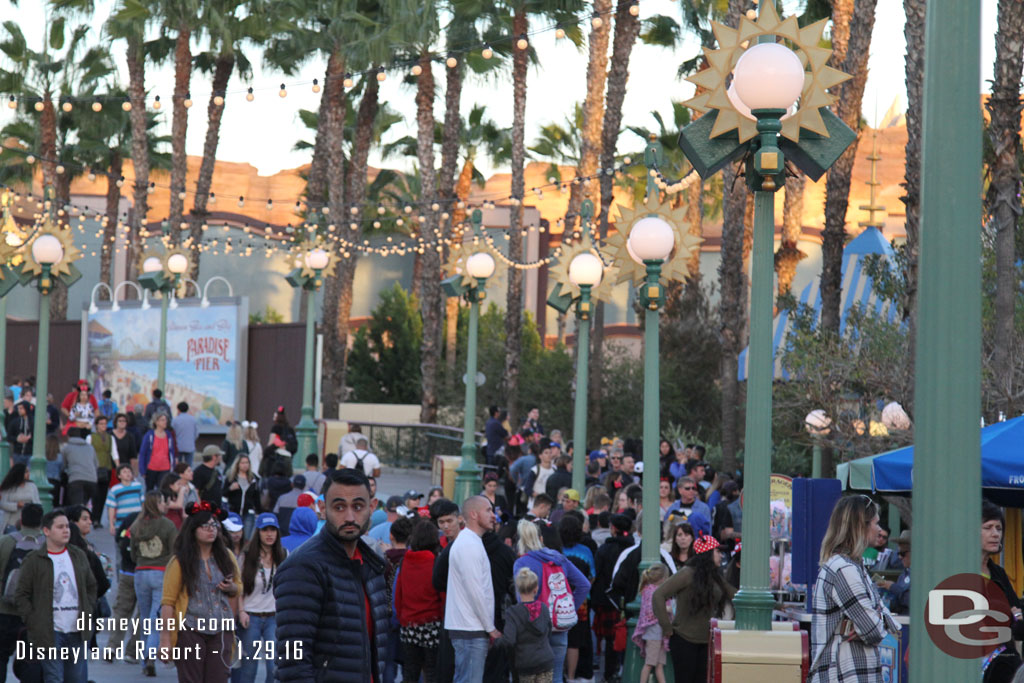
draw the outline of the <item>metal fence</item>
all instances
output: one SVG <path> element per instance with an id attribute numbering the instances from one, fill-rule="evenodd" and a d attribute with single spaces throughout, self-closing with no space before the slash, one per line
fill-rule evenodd
<path id="1" fill-rule="evenodd" d="M 380 459 L 384 466 L 430 468 L 435 455 L 460 455 L 464 429 L 434 424 L 406 424 L 371 422 L 361 421 L 362 433 L 367 436 L 371 449 Z M 481 433 L 475 433 L 475 439 L 478 444 L 482 437 Z"/>

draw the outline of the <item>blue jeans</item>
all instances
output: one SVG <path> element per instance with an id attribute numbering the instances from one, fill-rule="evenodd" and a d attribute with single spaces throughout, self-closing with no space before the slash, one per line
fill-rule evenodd
<path id="1" fill-rule="evenodd" d="M 549 643 L 554 656 L 553 677 L 553 681 L 562 682 L 564 664 L 568 645 L 568 631 L 560 632 L 552 631 L 549 636 Z"/>
<path id="2" fill-rule="evenodd" d="M 84 645 L 80 632 L 64 633 L 54 631 L 54 644 L 56 648 L 72 648 L 80 651 L 77 660 L 74 656 L 69 654 L 65 659 L 51 660 L 45 660 L 42 667 L 44 683 L 58 683 L 88 681 L 88 676 Z"/>
<path id="3" fill-rule="evenodd" d="M 451 640 L 455 654 L 455 670 L 453 683 L 480 683 L 483 679 L 488 642 L 488 638 L 452 638 Z"/>
<path id="4" fill-rule="evenodd" d="M 153 628 L 157 622 L 153 621 L 158 616 L 162 594 L 162 590 L 164 575 L 164 570 L 137 570 L 134 577 L 134 584 L 140 619 L 144 620 L 143 624 L 150 627 L 150 633 L 144 638 L 147 651 L 159 646 L 159 633 Z"/>
<path id="5" fill-rule="evenodd" d="M 266 672 L 266 681 L 273 682 L 275 677 L 275 661 L 269 658 L 270 652 L 267 641 L 276 641 L 276 616 L 263 617 L 250 615 L 248 628 L 240 629 L 239 636 L 243 644 L 245 656 L 242 660 L 241 666 L 232 670 L 231 679 L 233 683 L 250 683 L 256 680 L 260 660 L 254 659 L 257 653 L 257 642 L 260 640 L 258 653 L 260 658 L 264 660 Z"/>

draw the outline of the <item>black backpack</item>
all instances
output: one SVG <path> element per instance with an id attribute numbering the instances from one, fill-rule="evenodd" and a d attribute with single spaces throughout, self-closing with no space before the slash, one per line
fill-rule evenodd
<path id="1" fill-rule="evenodd" d="M 35 537 L 27 537 L 18 530 L 9 535 L 16 541 L 3 573 L 3 598 L 13 600 L 16 592 L 21 566 L 26 555 L 42 546 L 44 539 L 42 534 Z"/>

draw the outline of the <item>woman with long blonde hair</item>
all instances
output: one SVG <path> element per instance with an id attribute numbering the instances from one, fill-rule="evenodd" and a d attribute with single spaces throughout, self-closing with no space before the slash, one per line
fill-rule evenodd
<path id="1" fill-rule="evenodd" d="M 248 453 L 247 446 L 243 433 L 242 424 L 236 421 L 232 421 L 228 426 L 228 430 L 224 440 L 221 445 L 221 448 L 224 452 L 223 461 L 225 467 L 229 467 L 233 462 L 236 456 L 241 453 Z"/>
<path id="2" fill-rule="evenodd" d="M 263 449 L 258 432 L 258 422 L 243 421 L 241 426 L 243 431 L 243 438 L 247 447 L 252 472 L 259 472 L 263 453 Z"/>
<path id="3" fill-rule="evenodd" d="M 864 550 L 874 544 L 879 532 L 879 508 L 866 494 L 840 498 L 833 510 L 820 550 L 821 567 L 813 589 L 811 643 L 812 662 L 808 683 L 836 683 L 840 682 L 879 683 L 883 680 L 878 647 L 888 632 L 899 633 L 899 627 L 881 600 L 861 561 Z"/>

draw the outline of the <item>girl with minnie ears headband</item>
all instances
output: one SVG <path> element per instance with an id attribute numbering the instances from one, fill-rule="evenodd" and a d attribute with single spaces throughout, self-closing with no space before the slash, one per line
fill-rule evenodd
<path id="1" fill-rule="evenodd" d="M 670 634 L 669 649 L 678 681 L 697 683 L 707 679 L 708 639 L 711 618 L 730 618 L 732 611 L 731 600 L 736 590 L 725 582 L 719 569 L 721 553 L 717 539 L 701 531 L 693 543 L 694 554 L 683 567 L 658 587 L 653 596 L 652 607 L 664 633 Z M 667 611 L 666 600 L 676 599 L 676 610 L 674 618 Z"/>
<path id="2" fill-rule="evenodd" d="M 241 593 L 241 575 L 235 559 L 226 542 L 220 523 L 228 516 L 227 511 L 206 501 L 188 504 L 185 509 L 187 515 L 174 546 L 174 555 L 166 569 L 161 611 L 165 628 L 160 635 L 160 657 L 166 660 L 171 656 L 171 648 L 177 646 L 198 652 L 198 657 L 176 659 L 180 680 L 226 683 L 229 679 L 235 641 L 233 600 Z M 174 625 L 184 622 L 184 630 L 177 632 Z"/>

